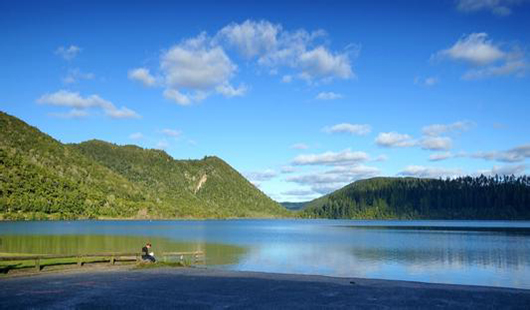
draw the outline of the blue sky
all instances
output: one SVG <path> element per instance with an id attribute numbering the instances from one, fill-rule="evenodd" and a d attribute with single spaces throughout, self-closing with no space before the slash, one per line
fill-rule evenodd
<path id="1" fill-rule="evenodd" d="M 0 1 L 0 61 L 1 75 L 0 109 L 22 119 L 63 142 L 79 142 L 91 139 L 163 149 L 177 159 L 200 158 L 206 155 L 217 155 L 233 166 L 274 199 L 292 201 L 311 199 L 359 179 L 375 176 L 451 177 L 469 174 L 527 174 L 530 154 L 530 107 L 529 56 L 530 2 L 509 0 L 448 0 L 444 1 L 371 1 L 351 3 L 347 1 L 246 1 L 208 2 L 135 1 L 111 3 L 91 1 Z"/>

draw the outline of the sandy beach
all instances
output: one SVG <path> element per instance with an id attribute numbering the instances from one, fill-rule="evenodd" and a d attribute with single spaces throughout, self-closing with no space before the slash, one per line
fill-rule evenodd
<path id="1" fill-rule="evenodd" d="M 351 278 L 340 278 L 320 276 L 227 271 L 202 268 L 159 268 L 143 270 L 126 270 L 122 268 L 113 270 L 92 270 L 88 271 L 44 274 L 36 276 L 7 278 L 0 280 L 0 309 L 27 308 L 72 308 L 83 309 L 106 308 L 202 308 L 207 309 L 238 308 L 284 309 L 339 308 L 387 309 L 391 308 L 496 309 L 527 309 L 530 304 L 530 290 L 472 286 Z"/>

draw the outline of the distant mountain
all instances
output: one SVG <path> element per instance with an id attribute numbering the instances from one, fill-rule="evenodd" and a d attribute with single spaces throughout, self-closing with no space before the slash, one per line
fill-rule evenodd
<path id="1" fill-rule="evenodd" d="M 289 210 L 294 210 L 292 211 L 304 209 L 303 208 L 309 203 L 307 202 L 280 202 L 280 205 Z"/>
<path id="2" fill-rule="evenodd" d="M 389 178 L 381 177 L 357 181 L 327 195 L 309 202 L 301 212 L 301 217 L 364 219 L 485 219 L 530 220 L 530 177 L 526 176 L 517 177 L 513 176 L 496 177 L 463 177 L 449 180 L 408 178 Z"/>
<path id="3" fill-rule="evenodd" d="M 7 219 L 111 218 L 218 218 L 241 217 L 276 217 L 289 216 L 289 212 L 264 194 L 225 162 L 216 157 L 206 157 L 201 160 L 175 160 L 163 151 L 144 149 L 132 145 L 120 146 L 102 141 L 94 140 L 77 144 L 63 144 L 13 116 L 0 112 L 0 218 Z"/>

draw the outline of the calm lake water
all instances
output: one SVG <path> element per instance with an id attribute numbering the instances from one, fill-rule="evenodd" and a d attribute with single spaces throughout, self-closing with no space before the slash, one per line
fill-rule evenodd
<path id="1" fill-rule="evenodd" d="M 145 242 L 152 242 L 154 252 L 175 251 L 201 250 L 206 252 L 207 266 L 236 270 L 327 275 L 345 277 L 360 277 L 446 283 L 513 287 L 530 289 L 530 222 L 474 221 L 370 221 L 324 220 L 208 220 L 204 221 L 75 221 L 53 222 L 0 222 L 0 252 L 19 253 L 87 253 L 117 251 L 139 251 Z"/>

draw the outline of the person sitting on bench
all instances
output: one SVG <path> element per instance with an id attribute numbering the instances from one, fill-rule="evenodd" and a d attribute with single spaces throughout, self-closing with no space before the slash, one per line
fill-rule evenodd
<path id="1" fill-rule="evenodd" d="M 155 262 L 156 260 L 153 252 L 149 252 L 151 248 L 152 244 L 148 243 L 142 248 L 142 259 L 146 261 Z"/>

